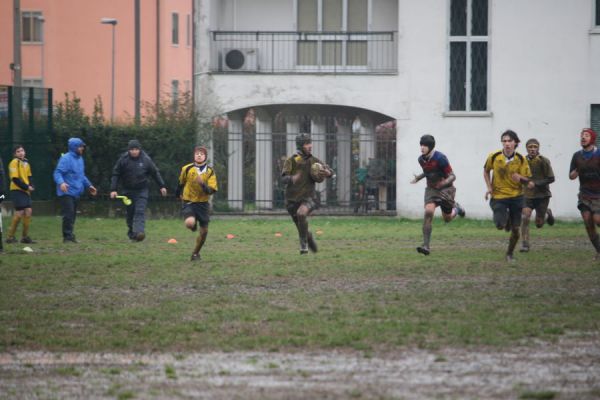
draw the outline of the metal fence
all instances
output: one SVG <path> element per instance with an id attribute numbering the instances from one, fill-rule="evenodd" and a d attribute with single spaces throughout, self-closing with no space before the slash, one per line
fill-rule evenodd
<path id="1" fill-rule="evenodd" d="M 13 149 L 16 144 L 24 145 L 26 152 L 26 156 L 31 165 L 36 189 L 31 196 L 36 200 L 45 200 L 53 198 L 54 186 L 52 179 L 53 160 L 51 156 L 53 139 L 52 128 L 53 105 L 52 94 L 52 89 L 44 88 L 0 86 L 0 150 L 5 169 L 8 163 L 13 157 Z"/>
<path id="2" fill-rule="evenodd" d="M 356 133 L 340 136 L 336 131 L 334 118 L 328 118 L 326 134 L 313 135 L 313 154 L 332 167 L 335 172 L 334 177 L 317 186 L 317 196 L 321 203 L 320 214 L 370 214 L 395 215 L 396 203 L 396 142 L 395 127 L 378 127 L 371 139 L 365 139 L 363 135 Z M 281 133 L 284 129 L 266 133 L 245 129 L 241 135 L 230 136 L 226 131 L 215 131 L 213 138 L 213 162 L 219 182 L 219 190 L 213 197 L 213 207 L 216 212 L 234 212 L 268 214 L 285 212 L 285 188 L 281 183 L 281 173 L 285 160 L 294 153 L 291 150 L 297 133 Z M 232 148 L 237 148 L 242 155 L 241 177 L 231 173 L 230 157 Z M 228 179 L 242 180 L 242 195 L 236 196 L 229 192 Z M 361 147 L 370 147 L 372 157 L 365 159 L 364 152 L 361 160 Z M 321 155 L 314 154 L 317 147 Z M 261 152 L 256 150 L 262 146 Z"/>
<path id="3" fill-rule="evenodd" d="M 212 31 L 210 67 L 211 72 L 234 73 L 253 73 L 260 74 L 285 73 L 358 74 L 397 74 L 397 31 L 363 32 L 323 32 L 269 31 Z"/>

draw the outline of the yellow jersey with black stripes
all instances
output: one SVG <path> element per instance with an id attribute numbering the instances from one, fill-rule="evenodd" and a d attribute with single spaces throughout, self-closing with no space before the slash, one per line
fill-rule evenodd
<path id="1" fill-rule="evenodd" d="M 194 163 L 189 163 L 182 167 L 179 178 L 179 184 L 183 186 L 182 199 L 187 202 L 208 202 L 211 195 L 205 192 L 202 186 L 198 181 L 198 176 L 200 176 L 206 185 L 215 192 L 218 190 L 217 178 L 214 169 L 207 165 L 199 166 Z"/>
<path id="2" fill-rule="evenodd" d="M 531 175 L 529 164 L 523 155 L 517 152 L 511 158 L 507 158 L 502 151 L 498 151 L 490 153 L 484 166 L 486 173 L 493 170 L 492 183 L 492 199 L 501 199 L 517 197 L 523 195 L 523 187 L 521 181 L 514 181 L 512 178 L 513 173 L 517 173 L 525 177 L 530 177 Z"/>
<path id="3" fill-rule="evenodd" d="M 29 186 L 31 181 L 31 168 L 29 163 L 27 159 L 22 160 L 18 158 L 14 158 L 8 165 L 10 185 L 9 190 L 16 190 L 24 192 L 29 194 L 29 190 L 23 188 L 17 185 L 13 180 L 15 178 L 19 180 L 23 184 Z"/>

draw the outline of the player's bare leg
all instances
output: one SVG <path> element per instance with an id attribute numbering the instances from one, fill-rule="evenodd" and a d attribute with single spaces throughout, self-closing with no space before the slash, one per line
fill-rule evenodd
<path id="1" fill-rule="evenodd" d="M 590 211 L 582 211 L 581 213 L 588 236 L 590 240 L 596 251 L 595 259 L 600 261 L 600 238 L 598 234 L 596 229 L 596 225 L 600 225 L 600 215 L 594 214 Z"/>
<path id="2" fill-rule="evenodd" d="M 417 247 L 417 251 L 422 254 L 426 255 L 430 255 L 430 242 L 432 230 L 432 222 L 436 206 L 436 203 L 427 203 L 425 206 L 424 218 L 422 230 L 423 234 L 423 243 L 421 246 Z"/>
<path id="3" fill-rule="evenodd" d="M 525 207 L 522 211 L 522 219 L 521 228 L 522 240 L 520 252 L 528 252 L 530 248 L 529 245 L 529 241 L 530 237 L 529 232 L 529 226 L 530 220 L 532 213 L 532 208 Z M 536 223 L 537 221 L 537 214 L 536 216 Z"/>

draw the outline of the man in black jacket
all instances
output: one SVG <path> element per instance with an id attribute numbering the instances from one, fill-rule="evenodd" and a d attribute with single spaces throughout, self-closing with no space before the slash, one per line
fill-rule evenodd
<path id="1" fill-rule="evenodd" d="M 157 167 L 148 155 L 141 148 L 141 143 L 134 139 L 129 141 L 128 146 L 128 151 L 121 156 L 113 168 L 111 180 L 111 191 L 110 196 L 112 200 L 118 196 L 117 185 L 120 181 L 124 194 L 132 201 L 127 207 L 127 215 L 126 220 L 128 228 L 128 237 L 134 241 L 142 241 L 145 237 L 145 212 L 148 200 L 149 182 L 150 176 L 154 179 L 160 188 L 160 192 L 163 197 L 167 195 L 166 187 Z"/>

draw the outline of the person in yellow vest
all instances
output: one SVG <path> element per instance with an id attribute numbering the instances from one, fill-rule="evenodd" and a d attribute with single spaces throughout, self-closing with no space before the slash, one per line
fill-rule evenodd
<path id="1" fill-rule="evenodd" d="M 25 157 L 26 153 L 23 145 L 16 145 L 13 152 L 14 158 L 8 165 L 10 186 L 10 196 L 15 210 L 11 224 L 7 234 L 6 243 L 17 243 L 15 235 L 19 223 L 23 220 L 22 236 L 20 242 L 30 244 L 35 243 L 29 236 L 29 230 L 32 214 L 31 192 L 35 190 L 33 185 L 31 168 L 29 162 Z"/>
<path id="2" fill-rule="evenodd" d="M 514 262 L 513 252 L 520 236 L 520 229 L 522 218 L 522 211 L 524 204 L 523 185 L 530 189 L 534 187 L 534 182 L 531 178 L 531 174 L 529 164 L 523 155 L 517 152 L 516 149 L 520 141 L 517 134 L 511 130 L 506 130 L 501 136 L 502 150 L 490 153 L 484 165 L 484 170 L 483 174 L 487 189 L 485 196 L 486 201 L 491 197 L 490 206 L 493 212 L 493 220 L 498 230 L 504 229 L 511 232 L 505 261 Z"/>
<path id="3" fill-rule="evenodd" d="M 208 234 L 209 216 L 210 205 L 209 204 L 210 196 L 217 192 L 218 188 L 217 178 L 215 174 L 214 169 L 207 164 L 207 149 L 203 146 L 194 146 L 194 161 L 182 167 L 179 178 L 179 184 L 177 189 L 176 196 L 182 199 L 183 203 L 182 214 L 184 218 L 185 226 L 193 232 L 200 226 L 200 230 L 199 235 L 196 240 L 196 244 L 191 257 L 191 261 L 200 260 L 200 252 L 206 240 Z"/>

